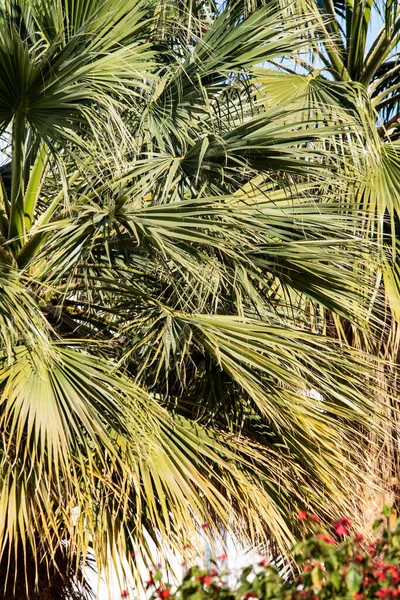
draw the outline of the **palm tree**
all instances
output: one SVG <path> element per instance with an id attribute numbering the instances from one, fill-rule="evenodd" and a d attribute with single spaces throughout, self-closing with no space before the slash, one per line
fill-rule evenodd
<path id="1" fill-rule="evenodd" d="M 4 158 L 1 174 L 0 250 L 1 286 L 0 308 L 1 364 L 0 592 L 7 598 L 66 598 L 88 593 L 80 571 L 92 548 L 99 569 L 124 555 L 126 568 L 140 579 L 137 564 L 151 561 L 151 547 L 191 548 L 197 538 L 224 529 L 255 543 L 272 543 L 283 553 L 293 543 L 296 507 L 308 507 L 324 517 L 352 504 L 351 494 L 357 478 L 357 430 L 375 411 L 372 359 L 346 344 L 330 340 L 323 328 L 327 311 L 367 334 L 366 308 L 373 293 L 372 251 L 358 235 L 359 218 L 346 210 L 350 178 L 357 172 L 342 134 L 354 129 L 354 118 L 331 112 L 305 119 L 286 106 L 268 107 L 258 99 L 259 83 L 250 74 L 254 66 L 276 60 L 306 45 L 310 15 L 292 18 L 276 6 L 260 7 L 243 19 L 239 6 L 228 6 L 219 13 L 211 3 L 192 10 L 144 0 L 6 0 L 0 3 L 0 127 Z"/>
<path id="2" fill-rule="evenodd" d="M 347 197 L 350 211 L 359 210 L 364 216 L 363 232 L 366 238 L 375 242 L 383 251 L 383 260 L 376 272 L 376 296 L 379 306 L 371 305 L 370 315 L 381 314 L 374 342 L 367 341 L 368 350 L 388 361 L 385 371 L 381 371 L 382 387 L 392 391 L 383 398 L 387 404 L 385 428 L 387 432 L 383 452 L 381 443 L 376 443 L 373 433 L 368 453 L 369 465 L 375 464 L 376 477 L 381 479 L 387 495 L 386 502 L 391 501 L 398 507 L 400 489 L 398 475 L 400 462 L 398 430 L 398 402 L 397 367 L 398 359 L 400 279 L 398 245 L 399 241 L 400 161 L 399 128 L 400 70 L 399 53 L 400 31 L 400 14 L 396 3 L 386 2 L 378 4 L 356 0 L 348 2 L 322 0 L 316 3 L 312 2 L 283 3 L 291 14 L 303 15 L 311 11 L 315 16 L 315 25 L 309 29 L 309 47 L 296 53 L 292 63 L 280 64 L 278 69 L 259 69 L 257 75 L 263 79 L 258 92 L 266 105 L 278 102 L 289 103 L 306 114 L 329 110 L 338 111 L 338 105 L 347 113 L 352 112 L 358 122 L 358 133 L 364 153 L 364 175 L 351 184 L 352 191 Z M 358 347 L 366 348 L 366 340 L 352 331 L 347 340 Z M 365 486 L 364 493 L 368 504 L 377 502 L 378 513 L 381 500 Z M 344 333 L 339 326 L 332 335 L 341 337 Z M 381 313 L 383 295 L 387 309 Z"/>

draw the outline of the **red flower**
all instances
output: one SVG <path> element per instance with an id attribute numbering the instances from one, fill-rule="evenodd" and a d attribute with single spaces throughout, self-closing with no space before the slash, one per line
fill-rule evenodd
<path id="1" fill-rule="evenodd" d="M 305 565 L 304 567 L 304 571 L 307 572 L 312 570 L 312 566 L 310 565 Z"/>
<path id="2" fill-rule="evenodd" d="M 130 551 L 130 554 L 131 558 L 135 558 L 135 553 L 132 549 L 132 551 Z"/>
<path id="3" fill-rule="evenodd" d="M 335 531 L 337 535 L 339 535 L 343 536 L 348 535 L 349 531 L 348 529 L 341 524 L 339 524 L 335 527 Z"/>
<path id="4" fill-rule="evenodd" d="M 300 520 L 305 520 L 307 517 L 308 516 L 306 511 L 300 511 L 298 514 L 299 521 Z"/>
<path id="5" fill-rule="evenodd" d="M 209 575 L 203 575 L 196 576 L 196 580 L 197 580 L 201 583 L 207 585 L 209 585 L 213 582 L 211 574 Z"/>
<path id="6" fill-rule="evenodd" d="M 336 534 L 344 536 L 349 534 L 349 530 L 348 529 L 351 525 L 350 521 L 346 518 L 342 518 L 333 523 L 333 524 Z"/>
<path id="7" fill-rule="evenodd" d="M 364 541 L 364 536 L 360 533 L 356 532 L 354 535 L 355 540 L 360 543 Z"/>
<path id="8" fill-rule="evenodd" d="M 211 527 L 211 523 L 207 521 L 208 522 L 205 522 L 200 526 L 204 529 L 209 528 Z"/>
<path id="9" fill-rule="evenodd" d="M 170 598 L 171 595 L 170 590 L 165 589 L 158 592 L 159 598 L 164 599 Z"/>
<path id="10" fill-rule="evenodd" d="M 259 597 L 257 593 L 253 591 L 250 591 L 246 593 L 244 597 L 245 599 L 246 600 L 250 599 L 251 598 L 257 598 Z"/>
<path id="11" fill-rule="evenodd" d="M 330 544 L 335 544 L 335 540 L 332 538 L 331 538 L 320 532 L 318 534 L 317 532 L 317 537 L 323 541 Z"/>
<path id="12" fill-rule="evenodd" d="M 364 598 L 364 594 L 360 593 L 354 593 L 353 596 L 354 599 L 357 600 L 363 600 Z"/>
<path id="13" fill-rule="evenodd" d="M 217 560 L 226 561 L 228 557 L 227 558 L 227 554 L 224 553 L 217 557 L 219 559 Z"/>
<path id="14" fill-rule="evenodd" d="M 386 598 L 390 595 L 390 591 L 392 591 L 388 588 L 382 588 L 376 592 L 376 596 L 380 598 Z"/>
<path id="15" fill-rule="evenodd" d="M 259 561 L 258 566 L 268 566 L 269 564 L 269 560 L 266 558 L 264 558 Z"/>
<path id="16" fill-rule="evenodd" d="M 310 521 L 314 522 L 318 522 L 319 520 L 319 519 L 316 515 L 313 514 L 309 515 L 309 517 Z"/>
<path id="17" fill-rule="evenodd" d="M 376 571 L 375 574 L 375 578 L 379 580 L 384 581 L 386 579 L 386 575 L 384 571 Z"/>
<path id="18" fill-rule="evenodd" d="M 380 539 L 379 538 L 374 541 L 375 542 L 370 542 L 368 545 L 368 554 L 372 557 L 375 553 L 377 549 L 377 545 L 380 543 Z"/>
<path id="19" fill-rule="evenodd" d="M 121 598 L 127 598 L 129 597 L 129 593 L 127 589 L 123 590 L 122 590 L 121 594 Z"/>
<path id="20" fill-rule="evenodd" d="M 391 565 L 387 568 L 387 572 L 389 572 L 393 583 L 397 584 L 400 583 L 400 567 L 398 566 Z"/>
<path id="21" fill-rule="evenodd" d="M 216 569 L 214 569 L 210 571 L 209 574 L 212 577 L 216 577 L 220 574 L 219 573 Z"/>
<path id="22" fill-rule="evenodd" d="M 362 555 L 358 555 L 354 557 L 354 561 L 359 563 L 363 562 L 364 558 Z"/>

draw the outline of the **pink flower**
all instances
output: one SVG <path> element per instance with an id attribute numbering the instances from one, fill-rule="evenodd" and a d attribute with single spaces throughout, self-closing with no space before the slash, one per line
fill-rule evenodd
<path id="1" fill-rule="evenodd" d="M 300 520 L 305 520 L 307 517 L 308 516 L 306 511 L 300 511 L 298 514 L 299 521 Z"/>
<path id="2" fill-rule="evenodd" d="M 226 561 L 228 557 L 227 558 L 227 554 L 224 553 L 222 554 L 219 556 L 218 555 L 218 560 L 225 561 Z"/>

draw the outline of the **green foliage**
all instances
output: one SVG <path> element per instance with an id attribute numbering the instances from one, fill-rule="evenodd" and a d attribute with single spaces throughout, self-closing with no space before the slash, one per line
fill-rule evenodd
<path id="1" fill-rule="evenodd" d="M 163 582 L 159 572 L 157 578 L 151 575 L 148 585 L 152 600 L 159 598 L 171 598 L 171 600 L 220 600 L 224 599 L 247 600 L 254 598 L 261 600 L 323 600 L 332 598 L 354 600 L 365 600 L 375 598 L 392 600 L 400 596 L 400 519 L 394 520 L 390 507 L 384 507 L 384 517 L 374 527 L 375 538 L 367 540 L 361 533 L 350 533 L 351 522 L 346 518 L 337 519 L 328 530 L 319 525 L 316 517 L 303 512 L 299 513 L 301 519 L 312 523 L 313 532 L 306 535 L 304 539 L 296 544 L 294 551 L 295 562 L 292 570 L 282 573 L 282 569 L 264 559 L 257 566 L 244 568 L 233 584 L 234 574 L 220 568 L 219 562 L 215 562 L 215 568 L 204 570 L 193 567 L 188 571 L 179 587 L 175 588 Z"/>

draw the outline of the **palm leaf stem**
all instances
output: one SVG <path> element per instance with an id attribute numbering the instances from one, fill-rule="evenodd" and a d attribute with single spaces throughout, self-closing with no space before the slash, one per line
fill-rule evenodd
<path id="1" fill-rule="evenodd" d="M 365 67 L 359 81 L 364 85 L 367 86 L 383 62 L 400 41 L 400 18 L 393 28 L 391 35 L 388 35 L 385 29 L 383 28 L 376 41 L 376 42 L 365 62 Z"/>
<path id="2" fill-rule="evenodd" d="M 323 5 L 326 12 L 330 18 L 329 24 L 330 28 L 337 38 L 337 45 L 340 46 L 340 49 L 342 56 L 345 54 L 345 49 L 341 35 L 340 27 L 338 22 L 336 18 L 336 13 L 333 1 L 331 0 L 323 0 Z"/>
<path id="3" fill-rule="evenodd" d="M 21 247 L 24 234 L 24 201 L 23 178 L 24 156 L 25 126 L 25 114 L 20 106 L 14 116 L 12 131 L 12 150 L 13 154 L 12 167 L 11 196 L 11 205 L 9 229 L 9 239 L 13 239 L 13 245 L 14 249 Z"/>
<path id="4" fill-rule="evenodd" d="M 31 172 L 25 195 L 25 205 L 24 212 L 25 228 L 28 233 L 30 229 L 33 221 L 33 216 L 38 198 L 41 190 L 41 184 L 43 180 L 43 175 L 46 165 L 46 147 L 43 142 L 37 154 L 36 159 Z"/>

